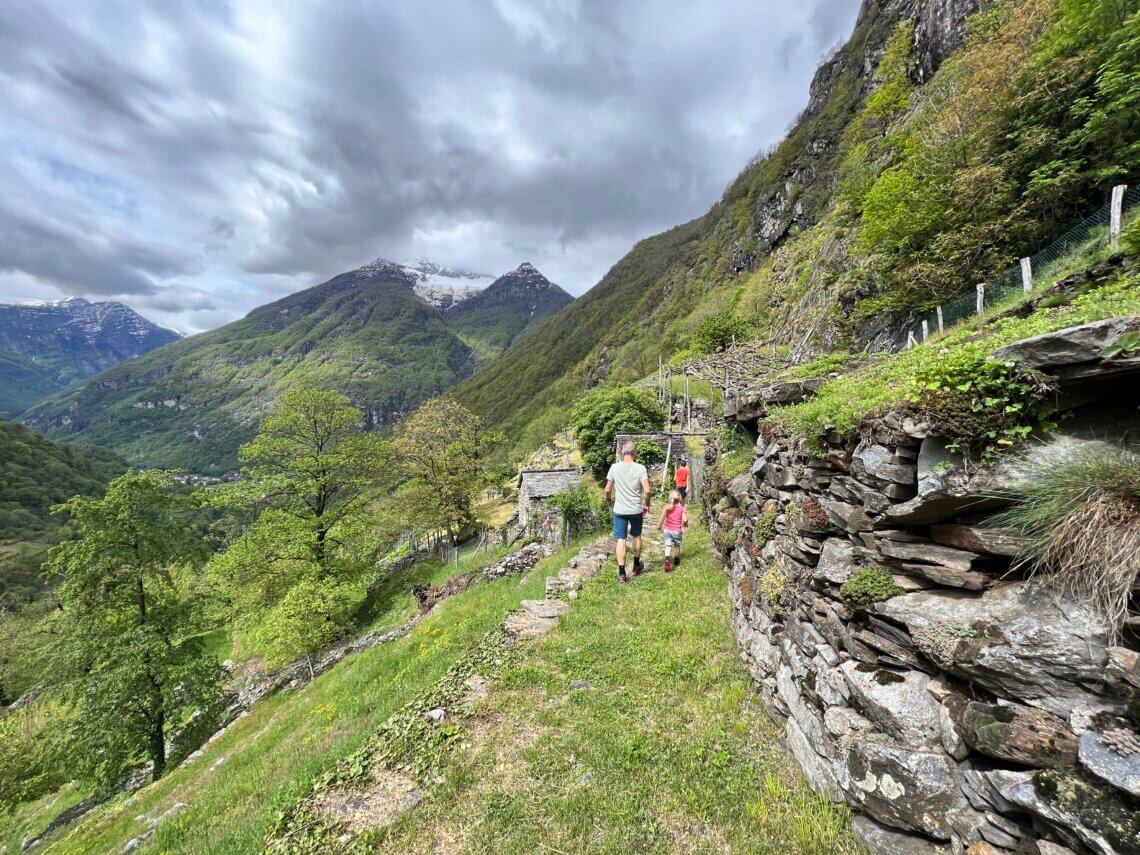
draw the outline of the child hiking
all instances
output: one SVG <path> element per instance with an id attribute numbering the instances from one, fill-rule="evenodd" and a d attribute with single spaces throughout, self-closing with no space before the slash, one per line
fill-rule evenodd
<path id="1" fill-rule="evenodd" d="M 679 490 L 675 489 L 670 493 L 668 502 L 662 512 L 659 527 L 663 532 L 665 547 L 665 572 L 671 572 L 674 566 L 679 566 L 681 559 L 680 551 L 684 531 L 688 528 L 689 520 L 687 510 L 682 502 L 683 496 Z"/>
<path id="2" fill-rule="evenodd" d="M 622 460 L 612 465 L 607 475 L 605 491 L 606 498 L 613 510 L 613 534 L 616 541 L 616 552 L 618 564 L 618 581 L 624 584 L 627 580 L 625 567 L 627 539 L 631 539 L 634 553 L 633 568 L 634 575 L 640 574 L 643 568 L 641 557 L 643 520 L 649 509 L 651 490 L 646 467 L 635 462 L 636 446 L 631 440 L 622 446 Z"/>

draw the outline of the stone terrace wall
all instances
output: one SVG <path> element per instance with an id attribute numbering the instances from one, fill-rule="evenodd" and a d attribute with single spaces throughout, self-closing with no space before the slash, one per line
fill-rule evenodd
<path id="1" fill-rule="evenodd" d="M 1096 612 L 1008 569 L 1017 542 L 985 525 L 995 491 L 1016 481 L 1021 471 L 1012 457 L 991 471 L 973 471 L 947 454 L 944 444 L 913 418 L 889 417 L 876 421 L 857 445 L 836 440 L 821 458 L 761 423 L 753 469 L 730 482 L 709 517 L 730 583 L 733 625 L 743 656 L 771 713 L 787 721 L 783 739 L 816 790 L 853 806 L 855 829 L 874 851 L 890 853 L 1140 853 L 1140 741 L 1137 736 L 1140 677 L 1135 626 L 1115 639 Z M 1090 442 L 1140 443 L 1140 366 L 1135 359 L 1101 360 L 1102 347 L 1125 330 L 1140 328 L 1140 319 L 1123 319 L 1029 340 L 1002 353 L 1058 376 L 1075 414 L 1049 442 L 1028 448 L 1028 458 L 1042 459 Z M 839 589 L 863 568 L 879 568 L 872 579 L 899 592 L 884 601 L 859 606 Z M 762 417 L 762 393 L 736 408 L 751 427 Z"/>

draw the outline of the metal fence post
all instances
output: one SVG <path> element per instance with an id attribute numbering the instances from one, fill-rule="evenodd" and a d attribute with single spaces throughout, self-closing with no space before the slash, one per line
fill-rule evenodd
<path id="1" fill-rule="evenodd" d="M 1122 227 L 1122 215 L 1123 199 L 1126 188 L 1126 185 L 1118 185 L 1113 187 L 1111 192 L 1110 213 L 1110 226 L 1109 230 L 1110 242 L 1113 249 L 1117 249 L 1119 237 Z"/>
<path id="2" fill-rule="evenodd" d="M 922 341 L 925 342 L 927 341 L 929 334 L 929 327 L 927 319 L 923 319 L 921 323 L 921 327 Z"/>
<path id="3" fill-rule="evenodd" d="M 941 305 L 937 305 L 936 312 L 937 324 L 939 333 L 945 332 L 944 331 L 943 309 Z"/>
<path id="4" fill-rule="evenodd" d="M 984 312 L 984 308 L 985 290 L 986 286 L 984 282 L 977 284 L 976 289 L 977 294 L 976 303 L 976 312 L 978 316 L 982 316 Z"/>
<path id="5" fill-rule="evenodd" d="M 1031 291 L 1033 287 L 1032 272 L 1032 263 L 1030 257 L 1024 257 L 1020 259 L 1020 263 L 1023 291 L 1027 293 Z"/>

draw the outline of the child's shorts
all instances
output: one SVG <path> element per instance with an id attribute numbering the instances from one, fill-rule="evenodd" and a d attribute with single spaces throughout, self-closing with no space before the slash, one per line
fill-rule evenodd
<path id="1" fill-rule="evenodd" d="M 678 546 L 682 544 L 683 535 L 681 531 L 677 531 L 663 530 L 664 542 L 666 546 Z"/>

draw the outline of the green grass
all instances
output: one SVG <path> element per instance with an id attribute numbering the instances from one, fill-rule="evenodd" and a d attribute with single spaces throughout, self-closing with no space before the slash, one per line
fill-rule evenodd
<path id="1" fill-rule="evenodd" d="M 467 741 L 445 766 L 442 783 L 430 790 L 425 804 L 389 829 L 382 849 L 392 852 L 454 851 L 499 853 L 732 851 L 841 853 L 860 851 L 846 828 L 845 813 L 810 792 L 790 759 L 776 746 L 778 728 L 765 714 L 741 662 L 727 620 L 729 606 L 722 572 L 707 551 L 708 535 L 699 525 L 691 532 L 682 569 L 669 577 L 655 570 L 619 589 L 611 568 L 585 587 L 570 614 L 502 679 L 468 727 Z M 574 679 L 587 681 L 593 688 L 570 689 Z"/>
<path id="2" fill-rule="evenodd" d="M 944 350 L 960 350 L 986 355 L 1003 346 L 1025 338 L 1109 317 L 1140 314 L 1140 277 L 1130 274 L 1107 286 L 1077 297 L 1070 304 L 1049 308 L 1040 308 L 1028 317 L 982 318 L 969 321 L 914 348 L 889 356 L 883 355 L 866 366 L 825 384 L 815 397 L 801 404 L 773 409 L 769 417 L 794 435 L 816 438 L 831 428 L 844 432 L 852 431 L 857 423 L 872 413 L 903 403 L 912 392 L 911 380 L 925 369 L 945 360 Z"/>
<path id="3" fill-rule="evenodd" d="M 99 853 L 120 851 L 129 840 L 146 830 L 148 824 L 135 820 L 140 814 L 157 815 L 180 801 L 189 804 L 187 812 L 164 824 L 140 852 L 231 853 L 260 851 L 262 838 L 275 813 L 296 799 L 318 772 L 357 749 L 390 713 L 433 682 L 462 657 L 523 598 L 541 596 L 545 577 L 564 564 L 577 547 L 565 549 L 523 577 L 483 584 L 441 603 L 409 636 L 349 658 L 300 691 L 285 691 L 265 700 L 204 751 L 204 755 L 131 797 L 120 797 L 91 814 L 81 825 L 37 851 L 56 853 Z M 29 830 L 41 828 L 59 809 L 45 801 L 26 807 L 0 827 L 0 843 L 14 853 Z M 444 567 L 430 561 L 422 572 L 434 580 L 443 577 Z M 405 611 L 411 596 L 393 597 L 393 607 Z M 211 767 L 224 757 L 224 764 L 212 772 Z"/>

